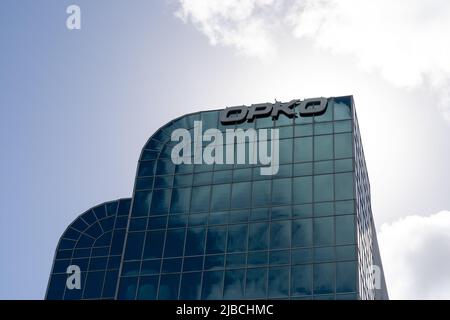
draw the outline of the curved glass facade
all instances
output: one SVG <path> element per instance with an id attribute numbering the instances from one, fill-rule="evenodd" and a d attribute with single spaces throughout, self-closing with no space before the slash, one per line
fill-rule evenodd
<path id="1" fill-rule="evenodd" d="M 365 206 L 366 223 L 373 225 L 370 207 L 370 196 L 360 199 L 360 186 L 368 183 L 368 179 L 359 181 L 355 169 L 365 171 L 357 163 L 355 140 L 357 127 L 352 97 L 329 98 L 324 114 L 307 117 L 299 116 L 291 118 L 281 113 L 278 118 L 264 117 L 238 124 L 224 125 L 219 119 L 220 110 L 195 113 L 174 120 L 156 132 L 144 146 L 139 161 L 132 200 L 124 200 L 131 208 L 122 215 L 113 215 L 116 222 L 122 218 L 129 220 L 111 228 L 114 233 L 126 234 L 119 261 L 112 269 L 107 263 L 97 276 L 89 263 L 81 268 L 83 290 L 67 290 L 65 268 L 68 263 L 75 264 L 74 256 L 78 243 L 67 249 L 61 246 L 67 241 L 75 242 L 67 233 L 73 229 L 96 238 L 87 232 L 70 226 L 63 236 L 58 248 L 47 294 L 47 299 L 93 299 L 97 298 L 134 299 L 372 299 L 376 297 L 361 293 L 366 290 L 373 291 L 374 287 L 362 282 L 362 268 L 372 268 L 361 258 L 362 252 L 372 256 L 377 247 L 371 242 L 360 242 L 360 207 Z M 248 139 L 218 142 L 218 131 L 225 138 L 229 129 L 244 130 L 277 129 L 279 136 L 279 164 L 272 175 L 263 175 L 261 168 L 267 166 L 252 160 L 261 155 Z M 173 163 L 173 151 L 177 144 L 171 137 L 176 129 L 186 129 L 192 139 L 198 142 L 189 147 L 192 163 Z M 208 164 L 201 157 L 211 147 L 209 134 L 215 134 L 214 164 Z M 103 290 L 90 293 L 90 277 L 102 277 Z M 268 135 L 265 139 L 274 152 L 273 136 Z M 244 159 L 238 160 L 240 146 L 245 152 Z M 90 247 L 90 258 L 97 247 L 94 242 Z M 103 289 L 104 285 L 115 288 L 114 292 Z M 99 206 L 109 213 L 108 204 Z M 71 250 L 62 258 L 60 251 Z M 105 247 L 114 248 L 110 241 Z M 106 260 L 116 256 L 109 253 Z M 96 213 L 96 207 L 88 212 Z"/>

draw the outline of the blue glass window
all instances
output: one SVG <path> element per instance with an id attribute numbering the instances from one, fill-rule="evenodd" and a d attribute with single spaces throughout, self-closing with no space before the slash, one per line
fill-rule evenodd
<path id="1" fill-rule="evenodd" d="M 326 294 L 333 293 L 335 289 L 335 267 L 334 263 L 324 263 L 320 264 L 314 264 L 314 294 Z"/>
<path id="2" fill-rule="evenodd" d="M 224 287 L 224 299 L 242 299 L 244 295 L 245 274 L 245 270 L 234 270 L 225 272 Z"/>
<path id="3" fill-rule="evenodd" d="M 161 300 L 174 300 L 178 298 L 178 292 L 180 275 L 178 274 L 169 274 L 167 275 L 161 275 L 159 289 L 159 294 L 158 298 Z"/>
<path id="4" fill-rule="evenodd" d="M 232 186 L 232 194 L 231 207 L 236 209 L 241 208 L 245 208 L 250 207 L 251 199 L 251 183 L 249 182 L 245 182 L 241 183 L 233 183 Z"/>
<path id="5" fill-rule="evenodd" d="M 138 292 L 137 299 L 142 300 L 155 300 L 157 295 L 158 280 L 159 276 L 147 276 L 145 277 L 141 277 L 139 281 L 139 287 Z"/>
<path id="6" fill-rule="evenodd" d="M 128 235 L 125 253 L 125 260 L 136 260 L 141 259 L 145 233 L 143 232 L 136 232 L 134 233 L 129 233 Z"/>
<path id="7" fill-rule="evenodd" d="M 288 296 L 289 292 L 289 267 L 276 267 L 269 269 L 269 281 L 268 290 L 269 298 L 275 298 L 284 297 Z"/>
<path id="8" fill-rule="evenodd" d="M 150 231 L 152 232 L 147 232 L 147 235 L 145 243 L 144 255 L 144 259 L 155 258 L 160 258 L 162 255 L 162 253 L 164 242 L 165 231 Z"/>
<path id="9" fill-rule="evenodd" d="M 332 201 L 334 197 L 333 182 L 333 175 L 317 175 L 319 176 L 314 176 L 314 201 L 318 202 L 327 201 Z"/>
<path id="10" fill-rule="evenodd" d="M 312 202 L 312 177 L 310 176 L 307 176 L 303 177 L 298 177 L 293 179 L 293 200 L 295 204 L 299 204 L 308 203 Z"/>
<path id="11" fill-rule="evenodd" d="M 293 220 L 292 223 L 292 246 L 295 247 L 307 247 L 312 245 L 312 223 L 311 219 L 302 219 L 300 220 Z"/>
<path id="12" fill-rule="evenodd" d="M 335 146 L 335 157 L 338 158 L 348 158 L 352 156 L 352 147 L 353 149 L 352 141 L 353 137 L 351 133 L 344 133 L 342 134 L 337 134 L 334 136 Z"/>
<path id="13" fill-rule="evenodd" d="M 171 206 L 171 212 L 174 213 L 188 213 L 189 211 L 189 206 L 191 193 L 191 189 L 189 188 L 186 188 L 182 189 L 173 189 L 172 193 Z"/>
<path id="14" fill-rule="evenodd" d="M 351 172 L 347 173 L 335 174 L 335 192 L 336 200 L 341 200 L 350 199 L 354 198 L 354 186 L 353 174 L 354 173 Z"/>
<path id="15" fill-rule="evenodd" d="M 246 280 L 246 287 L 245 294 L 246 298 L 257 299 L 266 298 L 267 294 L 267 269 L 263 268 L 257 268 L 255 269 L 247 269 Z"/>
<path id="16" fill-rule="evenodd" d="M 273 249 L 280 249 L 285 248 L 290 246 L 291 230 L 291 221 L 282 221 L 280 222 L 273 222 L 271 223 L 270 242 L 270 248 Z"/>
<path id="17" fill-rule="evenodd" d="M 125 300 L 134 300 L 135 298 L 137 286 L 138 277 L 123 277 L 120 279 L 120 283 L 118 295 L 118 299 Z"/>
<path id="18" fill-rule="evenodd" d="M 272 180 L 264 180 L 262 181 L 257 181 L 253 182 L 253 206 L 266 206 L 270 204 L 271 181 Z"/>
<path id="19" fill-rule="evenodd" d="M 185 252 L 185 256 L 194 255 L 200 255 L 204 253 L 205 237 L 206 232 L 204 227 L 199 227 L 201 228 L 189 228 L 187 232 L 186 245 Z"/>
<path id="20" fill-rule="evenodd" d="M 221 299 L 222 297 L 223 271 L 214 271 L 210 272 L 204 272 L 203 278 L 202 299 L 207 300 Z"/>
<path id="21" fill-rule="evenodd" d="M 249 250 L 263 250 L 268 248 L 268 238 L 269 234 L 268 229 L 268 223 L 251 223 L 249 226 Z"/>
<path id="22" fill-rule="evenodd" d="M 332 245 L 334 241 L 334 232 L 333 217 L 329 217 L 325 218 L 318 218 L 314 219 L 314 244 L 317 246 L 321 246 Z"/>
<path id="23" fill-rule="evenodd" d="M 210 229 L 209 227 L 207 234 L 207 238 L 206 253 L 208 254 L 221 253 L 225 253 L 226 237 L 227 228 L 225 227 L 211 227 Z"/>
<path id="24" fill-rule="evenodd" d="M 312 265 L 298 265 L 296 266 L 292 266 L 291 283 L 291 296 L 298 296 L 311 295 L 312 289 Z"/>
<path id="25" fill-rule="evenodd" d="M 201 283 L 201 276 L 202 276 L 201 272 L 198 272 L 194 273 L 184 273 L 182 276 L 181 286 L 180 291 L 180 299 L 185 300 L 196 300 L 200 299 L 200 295 L 201 289 L 200 285 Z"/>
<path id="26" fill-rule="evenodd" d="M 291 203 L 292 193 L 292 180 L 290 179 L 274 179 L 273 182 L 272 201 L 272 205 L 282 205 L 289 204 Z"/>
<path id="27" fill-rule="evenodd" d="M 313 138 L 311 137 L 306 137 L 304 138 L 295 138 L 294 141 L 294 162 L 305 162 L 312 161 L 313 159 Z"/>
<path id="28" fill-rule="evenodd" d="M 154 190 L 152 200 L 151 212 L 150 214 L 152 215 L 167 214 L 169 208 L 170 202 L 170 198 L 171 190 L 169 189 L 164 189 L 160 190 Z"/>
<path id="29" fill-rule="evenodd" d="M 230 205 L 231 184 L 222 184 L 220 185 L 215 185 L 212 187 L 211 206 L 211 210 L 222 210 L 229 209 Z"/>
<path id="30" fill-rule="evenodd" d="M 169 230 L 167 231 L 164 256 L 167 257 L 175 257 L 182 256 L 183 252 L 184 243 L 185 237 L 185 229 L 175 229 L 173 230 Z"/>
<path id="31" fill-rule="evenodd" d="M 336 219 L 336 244 L 338 245 L 351 244 L 355 243 L 355 234 L 354 215 L 346 215 L 344 216 L 337 216 Z"/>
<path id="32" fill-rule="evenodd" d="M 191 212 L 206 212 L 209 210 L 210 192 L 211 187 L 209 186 L 203 186 L 201 187 L 196 187 L 192 188 L 192 189 Z"/>
<path id="33" fill-rule="evenodd" d="M 240 225 L 230 225 L 228 229 L 228 237 L 227 252 L 239 252 L 246 251 L 247 249 L 247 232 L 248 228 L 247 224 L 242 224 Z"/>
<path id="34" fill-rule="evenodd" d="M 356 261 L 351 261 L 349 262 L 338 262 L 336 265 L 336 292 L 340 293 L 345 292 L 355 292 L 356 290 L 357 269 L 356 265 Z"/>
<path id="35" fill-rule="evenodd" d="M 325 160 L 332 159 L 333 157 L 333 135 L 326 135 L 322 136 L 315 136 L 314 139 L 314 160 Z"/>

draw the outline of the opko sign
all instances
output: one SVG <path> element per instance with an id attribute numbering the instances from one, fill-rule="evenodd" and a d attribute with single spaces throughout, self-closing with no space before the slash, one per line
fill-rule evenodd
<path id="1" fill-rule="evenodd" d="M 224 109 L 220 113 L 220 122 L 225 125 L 228 124 L 241 123 L 245 121 L 252 122 L 255 118 L 270 117 L 277 118 L 281 113 L 290 118 L 298 116 L 296 115 L 305 116 L 321 115 L 326 111 L 327 105 L 327 98 L 313 98 L 315 99 L 295 100 L 285 103 L 277 102 L 273 104 L 269 103 L 257 104 L 249 106 L 237 106 Z M 298 105 L 298 111 L 295 110 Z"/>

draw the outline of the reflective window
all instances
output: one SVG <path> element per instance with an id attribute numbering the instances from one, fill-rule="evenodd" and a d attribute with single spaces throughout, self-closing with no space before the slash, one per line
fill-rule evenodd
<path id="1" fill-rule="evenodd" d="M 314 294 L 324 294 L 333 293 L 335 289 L 335 267 L 334 263 L 324 263 L 320 264 L 314 264 Z"/>
<path id="2" fill-rule="evenodd" d="M 209 209 L 210 191 L 211 187 L 209 186 L 204 186 L 200 187 L 196 187 L 192 188 L 191 207 L 191 212 L 207 212 Z"/>
<path id="3" fill-rule="evenodd" d="M 283 221 L 281 222 L 273 222 L 272 221 L 270 231 L 271 229 L 270 236 L 270 248 L 273 249 L 280 249 L 285 248 L 290 246 L 291 226 L 291 221 Z"/>
<path id="4" fill-rule="evenodd" d="M 263 250 L 268 248 L 268 238 L 269 234 L 268 229 L 268 223 L 251 223 L 249 226 L 249 250 Z"/>
<path id="5" fill-rule="evenodd" d="M 225 272 L 224 287 L 224 299 L 240 299 L 244 298 L 245 270 L 233 270 Z"/>
<path id="6" fill-rule="evenodd" d="M 284 297 L 288 296 L 289 292 L 289 267 L 276 267 L 269 269 L 269 279 L 268 292 L 269 298 L 273 298 Z"/>
<path id="7" fill-rule="evenodd" d="M 327 201 L 332 201 L 334 197 L 333 182 L 333 175 L 317 175 L 319 176 L 314 176 L 314 201 L 318 202 Z"/>
<path id="8" fill-rule="evenodd" d="M 200 255 L 204 253 L 205 240 L 205 236 L 206 232 L 204 227 L 199 227 L 201 228 L 189 228 L 187 231 L 186 241 L 185 256 L 194 255 Z"/>
<path id="9" fill-rule="evenodd" d="M 162 255 L 162 251 L 163 249 L 165 232 L 163 231 L 150 231 L 152 232 L 147 232 L 147 236 L 145 242 L 144 256 L 143 254 L 144 259 L 155 258 L 160 258 Z"/>
<path id="10" fill-rule="evenodd" d="M 245 208 L 250 207 L 251 195 L 251 183 L 249 182 L 245 182 L 243 183 L 233 183 L 232 188 L 232 192 L 231 207 L 234 208 Z"/>
<path id="11" fill-rule="evenodd" d="M 223 275 L 223 271 L 214 271 L 212 272 L 204 272 L 203 277 L 202 295 L 201 296 L 203 300 L 207 300 L 222 299 L 222 291 Z"/>
<path id="12" fill-rule="evenodd" d="M 145 233 L 143 232 L 137 232 L 133 233 L 129 233 L 128 235 L 125 253 L 125 257 L 124 255 L 125 260 L 134 260 L 141 259 L 144 240 Z"/>
<path id="13" fill-rule="evenodd" d="M 282 164 L 288 163 L 292 163 L 293 147 L 293 143 L 292 139 L 282 139 L 284 140 L 279 140 L 279 163 Z"/>
<path id="14" fill-rule="evenodd" d="M 334 230 L 333 219 L 332 217 L 328 217 L 326 218 L 318 218 L 314 219 L 314 244 L 317 246 L 328 245 L 332 245 L 334 240 Z"/>
<path id="15" fill-rule="evenodd" d="M 174 230 L 168 230 L 166 235 L 166 239 L 164 252 L 164 256 L 167 257 L 175 257 L 182 256 L 183 252 L 184 241 L 185 235 L 185 229 L 176 229 Z"/>
<path id="16" fill-rule="evenodd" d="M 149 211 L 152 196 L 152 192 L 150 191 L 141 191 L 135 193 L 135 197 L 133 205 L 133 216 L 147 216 Z"/>
<path id="17" fill-rule="evenodd" d="M 271 181 L 272 180 L 264 180 L 262 181 L 257 181 L 253 182 L 253 206 L 265 206 L 270 204 Z"/>
<path id="18" fill-rule="evenodd" d="M 352 134 L 350 133 L 345 133 L 341 134 L 337 134 L 334 136 L 335 146 L 335 157 L 338 158 L 347 158 L 352 156 Z"/>
<path id="19" fill-rule="evenodd" d="M 292 249 L 291 256 L 292 254 L 292 264 L 299 264 L 312 263 L 313 261 L 313 254 L 312 249 Z"/>
<path id="20" fill-rule="evenodd" d="M 357 272 L 356 261 L 352 261 L 348 262 L 340 262 L 336 263 L 336 292 L 340 293 L 343 292 L 355 292 L 356 290 Z"/>
<path id="21" fill-rule="evenodd" d="M 322 136 L 315 136 L 314 139 L 314 160 L 323 160 L 332 159 L 333 157 L 333 135 L 326 135 Z"/>
<path id="22" fill-rule="evenodd" d="M 275 179 L 274 181 L 273 179 L 272 201 L 272 205 L 280 205 L 289 204 L 291 203 L 292 191 L 292 179 Z"/>
<path id="23" fill-rule="evenodd" d="M 171 210 L 172 213 L 188 213 L 189 211 L 189 206 L 191 194 L 191 190 L 190 188 L 186 188 L 184 189 L 175 189 L 172 191 Z"/>
<path id="24" fill-rule="evenodd" d="M 355 228 L 354 221 L 355 217 L 352 215 L 346 215 L 344 216 L 337 216 L 336 219 L 336 244 L 338 245 L 351 244 L 355 243 Z"/>
<path id="25" fill-rule="evenodd" d="M 209 227 L 207 234 L 207 238 L 206 253 L 208 254 L 221 253 L 225 253 L 226 237 L 227 227 L 211 227 L 210 229 Z"/>
<path id="26" fill-rule="evenodd" d="M 291 295 L 296 296 L 311 295 L 312 291 L 312 265 L 299 265 L 295 266 L 292 266 L 291 273 L 292 271 L 291 278 Z"/>
<path id="27" fill-rule="evenodd" d="M 137 286 L 138 277 L 122 277 L 120 281 L 120 284 L 118 294 L 118 298 L 122 300 L 131 300 L 135 299 Z"/>
<path id="28" fill-rule="evenodd" d="M 266 298 L 267 284 L 267 269 L 263 268 L 257 268 L 255 269 L 247 269 L 246 280 L 246 287 L 245 294 L 246 298 L 257 299 Z"/>
<path id="29" fill-rule="evenodd" d="M 307 247 L 312 245 L 312 234 L 313 236 L 312 227 L 312 220 L 310 219 L 303 219 L 299 220 L 293 220 L 292 223 L 292 246 L 299 247 Z"/>
<path id="30" fill-rule="evenodd" d="M 229 184 L 222 184 L 220 185 L 215 185 L 212 187 L 211 204 L 211 210 L 221 210 L 228 209 L 230 205 L 230 201 L 231 185 Z"/>
<path id="31" fill-rule="evenodd" d="M 178 298 L 178 292 L 180 276 L 179 274 L 168 274 L 166 275 L 161 275 L 160 279 L 159 292 L 158 298 L 161 300 L 174 300 Z"/>
<path id="32" fill-rule="evenodd" d="M 161 190 L 154 190 L 153 193 L 151 211 L 151 215 L 167 214 L 169 208 L 171 191 L 170 189 L 163 189 Z"/>
<path id="33" fill-rule="evenodd" d="M 337 120 L 342 120 L 351 119 L 352 117 L 351 106 L 351 102 L 349 97 L 344 97 L 342 98 L 336 98 L 334 102 L 334 119 Z"/>
<path id="34" fill-rule="evenodd" d="M 196 300 L 200 299 L 201 288 L 200 283 L 201 285 L 201 278 L 202 274 L 201 272 L 197 272 L 195 273 L 184 273 L 182 276 L 181 286 L 180 291 L 180 299 L 183 300 Z"/>
<path id="35" fill-rule="evenodd" d="M 159 276 L 147 276 L 145 277 L 141 277 L 139 280 L 139 287 L 137 295 L 137 299 L 144 300 L 155 300 L 157 296 L 157 292 Z"/>
<path id="36" fill-rule="evenodd" d="M 305 177 L 298 177 L 293 179 L 293 202 L 296 204 L 308 203 L 312 202 L 312 178 L 311 176 L 307 176 Z"/>
<path id="37" fill-rule="evenodd" d="M 351 171 L 350 173 L 346 173 L 336 174 L 335 177 L 335 192 L 336 200 L 341 200 L 350 199 L 354 198 L 354 185 L 353 174 Z"/>
<path id="38" fill-rule="evenodd" d="M 243 224 L 241 225 L 230 225 L 228 229 L 228 237 L 227 252 L 239 252 L 246 251 L 247 249 L 247 236 L 248 226 L 247 224 Z"/>
<path id="39" fill-rule="evenodd" d="M 295 138 L 294 141 L 294 162 L 305 162 L 312 161 L 313 159 L 312 153 L 313 147 L 312 143 L 313 143 L 312 137 L 307 137 L 303 138 Z"/>

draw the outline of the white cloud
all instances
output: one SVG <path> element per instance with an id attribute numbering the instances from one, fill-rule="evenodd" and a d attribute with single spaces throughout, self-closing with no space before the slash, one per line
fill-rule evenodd
<path id="1" fill-rule="evenodd" d="M 378 238 L 390 299 L 450 299 L 450 211 L 444 211 L 428 216 L 409 216 L 396 221 L 390 224 L 383 224 L 378 234 Z"/>
<path id="2" fill-rule="evenodd" d="M 377 71 L 388 81 L 396 86 L 410 88 L 426 85 L 438 95 L 439 107 L 446 119 L 450 121 L 450 73 L 450 2 L 445 0 L 263 0 L 178 0 L 181 5 L 176 15 L 186 22 L 190 22 L 208 37 L 211 44 L 234 47 L 242 54 L 276 62 L 277 52 L 283 44 L 281 38 L 290 37 L 299 41 L 308 39 L 319 47 L 337 54 L 346 54 L 354 56 L 359 66 L 368 71 Z"/>

